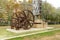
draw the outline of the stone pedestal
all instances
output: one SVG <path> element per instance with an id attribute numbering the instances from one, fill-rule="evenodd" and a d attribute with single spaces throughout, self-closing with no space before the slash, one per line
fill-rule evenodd
<path id="1" fill-rule="evenodd" d="M 36 23 L 42 23 L 40 24 L 34 24 L 33 27 L 36 28 L 44 28 L 48 27 L 48 24 L 45 22 L 39 19 L 35 20 Z"/>

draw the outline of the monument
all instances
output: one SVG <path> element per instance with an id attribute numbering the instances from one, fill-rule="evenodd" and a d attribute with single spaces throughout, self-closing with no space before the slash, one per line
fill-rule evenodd
<path id="1" fill-rule="evenodd" d="M 41 11 L 41 9 L 42 5 L 41 7 L 42 1 L 43 0 L 32 0 L 32 3 L 31 4 L 27 3 L 26 4 L 26 0 L 23 0 L 22 5 L 24 5 L 23 9 L 24 8 L 25 9 L 21 10 L 19 8 L 19 4 L 15 1 L 15 6 L 14 10 L 15 10 L 12 16 L 11 23 L 11 29 L 15 29 L 18 30 L 22 28 L 26 30 L 27 29 L 33 28 L 34 23 L 36 25 L 39 25 L 39 27 L 37 26 L 35 27 L 38 28 L 41 26 L 40 24 L 43 24 L 42 28 L 44 28 L 45 24 L 45 22 L 40 19 L 37 20 L 36 17 L 37 19 L 39 15 L 40 17 Z M 29 6 L 32 5 L 32 11 L 26 8 Z M 18 6 L 16 6 L 17 4 Z M 38 21 L 39 21 L 39 22 L 38 23 Z M 40 21 L 41 21 L 41 22 L 40 23 Z"/>

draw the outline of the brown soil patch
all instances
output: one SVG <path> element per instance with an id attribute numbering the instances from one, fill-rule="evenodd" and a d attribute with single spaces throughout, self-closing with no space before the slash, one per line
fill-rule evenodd
<path id="1" fill-rule="evenodd" d="M 32 38 L 26 37 L 25 36 L 23 40 L 60 40 L 60 33 L 59 33 L 57 34 L 56 34 L 52 36 L 50 36 L 38 37 L 33 38 L 32 36 Z"/>

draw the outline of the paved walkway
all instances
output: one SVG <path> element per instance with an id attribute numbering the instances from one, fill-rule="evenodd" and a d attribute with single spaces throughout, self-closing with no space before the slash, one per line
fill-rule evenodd
<path id="1" fill-rule="evenodd" d="M 44 30 L 49 29 L 53 29 L 53 27 L 47 27 L 45 28 L 32 28 L 28 30 L 26 30 L 20 29 L 20 30 L 8 29 L 6 30 L 14 33 L 21 33 L 30 32 L 35 31 Z"/>

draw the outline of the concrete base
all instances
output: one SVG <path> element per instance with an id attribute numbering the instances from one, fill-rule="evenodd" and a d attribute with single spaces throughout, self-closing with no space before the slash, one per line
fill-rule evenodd
<path id="1" fill-rule="evenodd" d="M 35 23 L 42 23 L 40 24 L 34 24 L 33 27 L 34 28 L 44 28 L 48 27 L 48 26 L 47 22 L 42 21 L 44 20 L 38 19 L 34 21 L 36 22 Z"/>
<path id="2" fill-rule="evenodd" d="M 41 30 L 52 29 L 52 27 L 48 27 L 44 28 L 32 28 L 28 30 L 24 30 L 22 29 L 18 30 L 12 29 L 5 29 L 8 31 L 15 33 L 23 33 L 28 32 L 37 31 Z"/>

